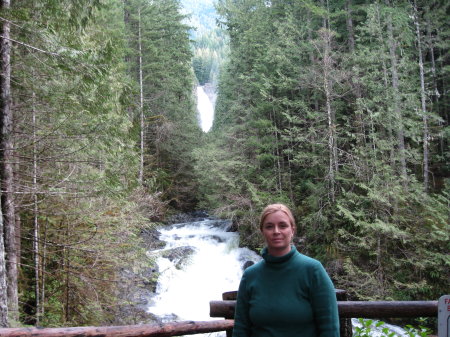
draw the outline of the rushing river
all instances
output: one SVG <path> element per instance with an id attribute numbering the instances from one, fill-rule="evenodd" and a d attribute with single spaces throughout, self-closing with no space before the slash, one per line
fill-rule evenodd
<path id="1" fill-rule="evenodd" d="M 156 256 L 160 275 L 156 292 L 147 311 L 157 316 L 163 322 L 192 320 L 201 321 L 212 320 L 209 316 L 209 302 L 213 300 L 221 300 L 223 292 L 237 290 L 242 273 L 244 264 L 248 261 L 256 262 L 261 259 L 258 255 L 246 248 L 239 248 L 239 238 L 237 233 L 226 231 L 232 225 L 230 221 L 206 219 L 199 221 L 175 224 L 160 229 L 160 239 L 166 242 L 165 248 L 148 253 Z M 398 327 L 390 325 L 386 326 L 398 336 L 406 336 L 405 331 Z M 377 337 L 385 335 L 380 328 L 370 334 Z M 205 336 L 225 336 L 225 332 L 205 334 Z M 361 326 L 357 320 L 352 319 L 353 326 Z"/>
<path id="2" fill-rule="evenodd" d="M 257 262 L 260 258 L 258 255 L 246 248 L 239 248 L 239 239 L 237 233 L 227 231 L 231 224 L 229 221 L 205 219 L 200 221 L 177 224 L 160 229 L 160 239 L 166 242 L 166 247 L 162 250 L 150 252 L 159 256 L 157 260 L 160 274 L 156 294 L 148 311 L 158 316 L 162 321 L 187 320 L 201 321 L 210 320 L 209 313 L 209 301 L 214 300 L 222 300 L 222 292 L 237 290 L 245 261 Z"/>

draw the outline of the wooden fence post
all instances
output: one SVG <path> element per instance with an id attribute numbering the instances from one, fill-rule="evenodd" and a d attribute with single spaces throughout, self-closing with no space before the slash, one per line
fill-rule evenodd
<path id="1" fill-rule="evenodd" d="M 351 318 L 341 318 L 339 319 L 340 327 L 340 337 L 351 337 L 352 335 L 352 327 Z M 345 290 L 339 289 L 335 289 L 337 301 L 347 301 L 347 294 Z"/>
<path id="2" fill-rule="evenodd" d="M 237 291 L 228 291 L 230 292 L 225 292 L 222 294 L 222 298 L 224 301 L 227 300 L 236 300 L 237 298 Z M 226 331 L 226 336 L 228 337 L 232 337 L 233 330 L 232 328 L 227 330 Z M 228 316 L 233 316 L 231 317 L 225 317 L 225 319 L 234 319 L 234 315 L 225 315 Z"/>

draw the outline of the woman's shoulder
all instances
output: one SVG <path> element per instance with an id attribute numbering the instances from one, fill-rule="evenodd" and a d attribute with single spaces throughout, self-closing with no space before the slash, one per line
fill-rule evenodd
<path id="1" fill-rule="evenodd" d="M 318 260 L 309 256 L 303 254 L 299 252 L 295 255 L 295 259 L 297 263 L 302 264 L 303 267 L 308 267 L 313 269 L 318 268 L 323 268 L 322 263 Z"/>

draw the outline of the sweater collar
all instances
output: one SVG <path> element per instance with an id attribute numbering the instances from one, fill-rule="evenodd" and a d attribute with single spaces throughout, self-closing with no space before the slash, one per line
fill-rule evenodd
<path id="1" fill-rule="evenodd" d="M 267 247 L 263 248 L 262 252 L 262 256 L 266 263 L 276 264 L 278 263 L 282 263 L 290 259 L 297 251 L 296 247 L 293 245 L 291 245 L 291 251 L 288 253 L 282 256 L 273 256 L 268 253 L 268 251 Z"/>

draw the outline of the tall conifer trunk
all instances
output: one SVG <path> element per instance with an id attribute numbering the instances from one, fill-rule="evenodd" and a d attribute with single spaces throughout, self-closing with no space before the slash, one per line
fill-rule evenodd
<path id="1" fill-rule="evenodd" d="M 347 0 L 345 5 L 347 14 L 346 17 L 346 24 L 348 35 L 348 48 L 351 56 L 355 53 L 355 37 L 353 24 L 352 11 L 352 0 Z M 356 125 L 358 132 L 357 136 L 357 140 L 360 145 L 365 145 L 365 126 L 362 114 L 357 112 L 355 116 L 356 118 Z M 355 96 L 357 100 L 361 99 L 362 94 L 361 86 L 358 79 L 355 83 L 352 76 L 350 80 L 354 89 Z"/>
<path id="2" fill-rule="evenodd" d="M 393 102 L 394 106 L 393 108 L 395 116 L 397 123 L 396 127 L 397 131 L 397 143 L 400 165 L 401 175 L 403 179 L 403 184 L 405 188 L 408 186 L 407 175 L 406 159 L 404 133 L 404 128 L 402 114 L 400 106 L 399 74 L 398 73 L 398 60 L 396 51 L 397 49 L 397 44 L 394 38 L 392 18 L 390 14 L 388 14 L 387 22 L 389 51 L 391 64 L 391 74 L 393 93 Z M 386 5 L 390 6 L 389 0 L 386 0 Z"/>
<path id="3" fill-rule="evenodd" d="M 312 20 L 311 16 L 312 16 L 310 11 L 308 11 L 307 14 L 307 18 L 308 36 L 308 40 L 311 41 L 313 40 L 312 27 Z M 313 99 L 314 109 L 315 111 L 319 111 L 319 102 L 316 94 L 315 96 L 314 93 L 311 89 L 311 96 Z M 311 50 L 309 54 L 309 59 L 311 64 L 315 64 L 316 60 L 314 52 Z"/>
<path id="4" fill-rule="evenodd" d="M 8 327 L 8 319 L 7 294 L 6 275 L 5 252 L 4 248 L 3 231 L 3 219 L 1 209 L 1 198 L 0 201 L 0 328 L 4 328 Z"/>
<path id="5" fill-rule="evenodd" d="M 377 40 L 379 44 L 379 48 L 381 49 L 380 54 L 383 54 L 384 52 L 385 39 L 382 33 L 383 29 L 379 4 L 377 4 L 376 9 L 376 15 L 378 27 L 377 32 Z M 394 124 L 395 119 L 391 114 L 387 113 L 387 120 L 389 121 L 385 127 L 385 128 L 389 142 L 393 144 L 395 142 L 393 134 Z M 387 88 L 390 86 L 389 82 L 388 67 L 387 62 L 383 57 L 381 60 L 382 64 L 383 78 L 384 87 Z M 389 162 L 391 167 L 394 168 L 395 166 L 395 149 L 391 145 L 389 153 Z M 372 140 L 374 148 L 376 146 L 375 142 Z M 390 101 L 386 95 L 386 102 Z"/>
<path id="6" fill-rule="evenodd" d="M 70 295 L 71 291 L 70 286 L 71 288 L 70 279 L 70 248 L 68 247 L 70 234 L 69 233 L 69 225 L 68 220 L 65 220 L 65 244 L 63 248 L 63 268 L 65 276 L 64 303 L 65 314 L 64 318 L 66 323 L 70 321 L 71 317 L 71 308 Z"/>
<path id="7" fill-rule="evenodd" d="M 331 70 L 333 61 L 331 55 L 331 31 L 323 27 L 321 31 L 321 36 L 323 47 L 323 55 L 322 64 L 323 74 L 322 72 L 323 89 L 325 96 L 325 100 L 328 128 L 328 141 L 329 157 L 328 178 L 330 185 L 330 196 L 332 201 L 335 202 L 336 178 L 336 174 L 338 171 L 337 144 L 336 125 L 336 117 L 332 105 L 332 91 Z"/>
<path id="8" fill-rule="evenodd" d="M 422 43 L 420 29 L 419 19 L 416 1 L 414 0 L 413 4 L 414 14 L 414 21 L 416 28 L 416 35 L 419 58 L 420 83 L 421 85 L 421 105 L 423 124 L 423 180 L 424 190 L 427 192 L 429 188 L 429 140 L 428 119 L 426 103 L 425 80 L 423 59 L 422 48 Z"/>
<path id="9" fill-rule="evenodd" d="M 281 154 L 279 142 L 278 127 L 274 114 L 273 107 L 269 114 L 269 117 L 272 123 L 273 127 L 273 137 L 275 141 L 275 152 L 274 154 L 276 158 L 276 162 L 274 162 L 274 169 L 277 173 L 277 190 L 280 195 L 282 194 L 283 187 L 281 175 Z"/>
<path id="10" fill-rule="evenodd" d="M 45 307 L 44 305 L 46 297 L 45 291 L 46 279 L 46 256 L 47 250 L 46 252 L 47 246 L 46 247 L 47 233 L 47 223 L 44 223 L 43 226 L 42 248 L 41 250 L 42 254 L 42 255 L 40 271 L 41 269 L 41 289 L 40 293 L 41 297 L 40 302 L 41 306 L 40 315 L 42 317 L 44 317 L 45 311 Z"/>
<path id="11" fill-rule="evenodd" d="M 15 223 L 15 215 L 13 173 L 13 166 L 12 168 L 13 156 L 12 125 L 11 97 L 10 86 L 11 76 L 10 53 L 11 48 L 10 37 L 10 23 L 6 20 L 1 23 L 0 58 L 1 66 L 0 81 L 0 88 L 1 92 L 0 101 L 0 121 L 1 125 L 0 132 L 0 170 L 2 193 L 2 207 L 4 232 L 4 241 L 6 257 L 7 286 L 8 306 L 10 317 L 14 320 L 18 320 L 18 299 L 17 276 L 17 253 Z M 0 9 L 7 11 L 10 7 L 10 0 L 1 0 L 0 5 Z"/>
<path id="12" fill-rule="evenodd" d="M 429 54 L 431 65 L 431 69 L 433 84 L 433 94 L 435 98 L 435 99 L 439 98 L 440 94 L 438 90 L 437 82 L 436 69 L 436 63 L 434 45 L 432 34 L 432 25 L 430 19 L 430 13 L 426 13 L 426 30 L 427 42 L 429 50 Z M 427 10 L 430 11 L 429 6 L 426 6 Z"/>
<path id="13" fill-rule="evenodd" d="M 33 188 L 33 233 L 33 253 L 34 257 L 35 279 L 35 308 L 36 324 L 39 324 L 40 320 L 41 305 L 40 304 L 40 262 L 39 255 L 40 257 L 39 246 L 39 233 L 38 210 L 37 183 L 37 171 L 38 167 L 37 154 L 37 142 L 38 142 L 36 134 L 36 121 L 35 98 L 35 92 L 32 93 L 33 103 L 32 109 L 33 143 Z"/>
<path id="14" fill-rule="evenodd" d="M 144 120 L 144 109 L 143 105 L 144 100 L 143 95 L 143 80 L 142 57 L 142 43 L 141 20 L 141 10 L 139 7 L 138 12 L 138 37 L 139 59 L 139 75 L 140 97 L 140 106 L 139 104 L 140 110 L 140 157 L 139 180 L 139 184 L 142 185 L 143 183 L 144 161 L 144 129 L 145 125 Z"/>
<path id="15" fill-rule="evenodd" d="M 355 38 L 353 25 L 352 10 L 352 4 L 351 0 L 346 0 L 346 10 L 347 14 L 346 19 L 346 23 L 348 34 L 348 40 L 349 50 L 352 54 L 353 53 L 355 49 Z"/>
<path id="16" fill-rule="evenodd" d="M 435 44 L 433 40 L 433 33 L 432 35 L 433 27 L 430 18 L 431 13 L 430 6 L 426 6 L 426 11 L 427 11 L 425 15 L 426 19 L 426 40 L 425 44 L 427 44 L 431 67 L 431 72 L 433 89 L 432 100 L 433 104 L 437 103 L 441 95 L 438 88 L 438 83 L 436 71 Z M 444 137 L 443 132 L 440 132 L 439 135 L 440 151 L 442 156 L 444 156 Z M 443 123 L 439 118 L 438 124 L 439 122 L 440 129 L 442 129 Z"/>

